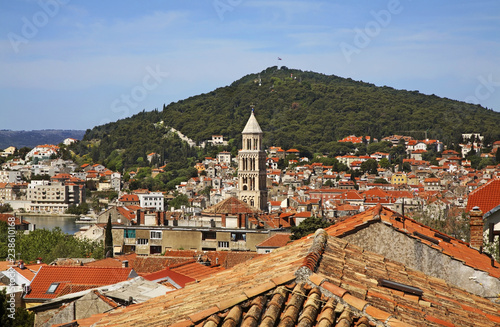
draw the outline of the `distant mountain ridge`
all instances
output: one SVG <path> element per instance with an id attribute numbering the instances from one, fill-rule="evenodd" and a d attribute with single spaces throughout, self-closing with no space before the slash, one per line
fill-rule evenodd
<path id="1" fill-rule="evenodd" d="M 17 148 L 27 147 L 32 148 L 41 144 L 53 144 L 57 145 L 67 138 L 73 138 L 78 140 L 82 139 L 85 133 L 85 130 L 62 130 L 48 129 L 46 130 L 17 131 L 7 130 L 0 130 L 0 149 L 4 149 L 10 146 L 13 146 Z"/>

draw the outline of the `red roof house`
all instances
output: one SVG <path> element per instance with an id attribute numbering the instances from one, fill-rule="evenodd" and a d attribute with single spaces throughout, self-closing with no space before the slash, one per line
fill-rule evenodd
<path id="1" fill-rule="evenodd" d="M 76 292 L 100 286 L 110 285 L 133 278 L 138 276 L 135 271 L 131 268 L 75 266 L 42 266 L 33 279 L 31 283 L 31 291 L 23 297 L 26 302 L 44 302 L 62 295 Z"/>
<path id="2" fill-rule="evenodd" d="M 499 205 L 500 205 L 500 178 L 498 178 L 490 181 L 484 185 L 478 188 L 469 194 L 466 211 L 472 210 L 472 208 L 477 207 L 485 214 Z"/>

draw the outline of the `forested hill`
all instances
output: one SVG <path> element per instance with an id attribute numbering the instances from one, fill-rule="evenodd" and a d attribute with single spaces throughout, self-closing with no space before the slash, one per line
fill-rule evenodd
<path id="1" fill-rule="evenodd" d="M 22 131 L 0 130 L 0 149 L 4 149 L 10 146 L 13 146 L 17 148 L 27 147 L 32 148 L 41 144 L 58 144 L 67 138 L 72 138 L 80 140 L 86 132 L 82 130 L 40 130 Z"/>
<path id="2" fill-rule="evenodd" d="M 329 152 L 336 141 L 348 135 L 368 135 L 379 139 L 392 134 L 404 134 L 423 139 L 426 131 L 429 138 L 438 139 L 449 145 L 458 143 L 463 132 L 480 132 L 489 140 L 500 140 L 500 113 L 479 106 L 431 95 L 425 95 L 415 91 L 397 90 L 390 87 L 378 87 L 372 84 L 334 76 L 285 68 L 271 67 L 261 72 L 245 76 L 228 86 L 219 88 L 213 91 L 163 106 L 163 110 L 145 111 L 129 118 L 88 130 L 84 138 L 88 141 L 102 139 L 101 146 L 106 146 L 106 151 L 94 155 L 105 159 L 113 149 L 125 149 L 131 146 L 137 147 L 136 152 L 160 151 L 160 144 L 154 140 L 164 132 L 152 124 L 163 121 L 165 126 L 171 126 L 197 142 L 210 139 L 212 135 L 223 135 L 225 139 L 232 140 L 232 145 L 238 147 L 241 141 L 240 134 L 249 116 L 251 105 L 255 106 L 255 114 L 265 135 L 264 142 L 266 146 L 273 145 L 289 148 L 307 148 L 312 152 Z"/>

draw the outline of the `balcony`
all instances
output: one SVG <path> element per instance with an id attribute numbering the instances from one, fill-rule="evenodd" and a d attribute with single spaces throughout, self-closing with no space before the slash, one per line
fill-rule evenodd
<path id="1" fill-rule="evenodd" d="M 136 243 L 136 238 L 124 238 L 124 245 L 135 245 Z"/>
<path id="2" fill-rule="evenodd" d="M 201 245 L 202 248 L 217 248 L 218 246 L 218 241 L 216 240 L 202 240 Z"/>

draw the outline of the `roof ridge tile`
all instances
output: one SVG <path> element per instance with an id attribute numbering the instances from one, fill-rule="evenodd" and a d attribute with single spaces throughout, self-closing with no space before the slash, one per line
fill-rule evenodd
<path id="1" fill-rule="evenodd" d="M 312 274 L 315 270 L 318 264 L 321 259 L 327 244 L 328 236 L 327 232 L 323 229 L 318 229 L 314 235 L 314 239 L 305 258 L 304 258 L 301 266 L 296 273 L 297 277 L 306 277 Z"/>

